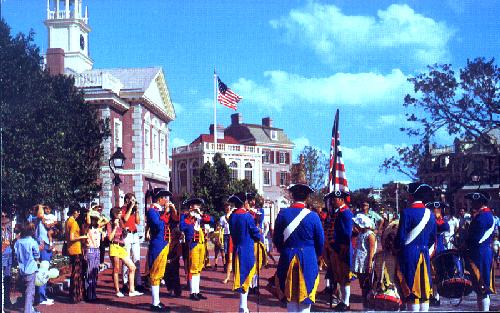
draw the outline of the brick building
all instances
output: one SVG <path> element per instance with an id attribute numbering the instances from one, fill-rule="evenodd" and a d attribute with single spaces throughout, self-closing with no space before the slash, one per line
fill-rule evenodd
<path id="1" fill-rule="evenodd" d="M 262 124 L 253 124 L 243 123 L 242 114 L 231 114 L 231 123 L 226 129 L 219 124 L 217 129 L 218 143 L 217 152 L 220 152 L 228 165 L 229 165 L 232 179 L 242 179 L 246 178 L 252 181 L 259 192 L 265 198 L 265 214 L 273 223 L 277 212 L 277 208 L 286 206 L 288 202 L 284 196 L 284 189 L 290 182 L 290 178 L 293 144 L 282 129 L 273 126 L 271 118 L 267 117 L 262 119 Z M 212 160 L 214 153 L 214 138 L 213 125 L 210 125 L 210 134 L 202 134 L 189 145 L 176 148 L 172 151 L 173 187 L 174 193 L 179 194 L 192 192 L 192 178 L 195 174 L 195 170 L 204 163 Z"/>
<path id="2" fill-rule="evenodd" d="M 500 148 L 500 129 L 495 129 L 488 132 L 492 140 L 491 145 L 485 145 L 469 140 L 463 140 L 455 139 L 453 146 L 439 147 L 429 147 L 427 152 L 428 156 L 418 173 L 419 177 L 425 182 L 444 191 L 448 202 L 452 203 L 457 208 L 466 208 L 467 202 L 464 197 L 467 193 L 479 190 L 489 193 L 492 198 L 490 205 L 495 208 L 500 208 L 500 155 L 498 152 Z"/>
<path id="3" fill-rule="evenodd" d="M 170 179 L 169 172 L 169 129 L 168 124 L 175 119 L 175 112 L 170 97 L 163 70 L 159 67 L 138 68 L 94 69 L 89 52 L 89 28 L 87 9 L 82 10 L 82 0 L 67 0 L 63 2 L 50 0 L 47 4 L 47 18 L 44 22 L 48 29 L 49 39 L 46 61 L 46 66 L 52 74 L 74 75 L 76 86 L 83 90 L 85 102 L 98 105 L 100 117 L 109 120 L 111 137 L 103 142 L 104 152 L 101 168 L 100 180 L 103 186 L 97 201 L 103 205 L 106 213 L 114 204 L 114 199 L 119 197 L 121 205 L 125 193 L 134 192 L 139 203 L 144 203 L 144 194 L 149 184 L 155 187 L 168 187 Z M 123 181 L 117 191 L 112 182 L 113 176 L 108 165 L 108 159 L 120 147 L 126 157 L 124 168 L 117 171 Z M 140 205 L 140 210 L 144 209 L 144 205 Z"/>

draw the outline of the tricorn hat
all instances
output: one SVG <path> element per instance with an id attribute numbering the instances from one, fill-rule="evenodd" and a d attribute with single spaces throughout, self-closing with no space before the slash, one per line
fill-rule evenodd
<path id="1" fill-rule="evenodd" d="M 346 190 L 342 191 L 340 190 L 336 190 L 329 193 L 324 196 L 324 201 L 326 201 L 331 198 L 338 198 L 345 199 L 349 197 L 350 196 L 350 192 Z"/>
<path id="2" fill-rule="evenodd" d="M 195 205 L 197 204 L 201 206 L 203 206 L 205 203 L 203 199 L 195 197 L 187 199 L 183 202 L 183 205 L 190 207 L 191 205 Z"/>
<path id="3" fill-rule="evenodd" d="M 173 197 L 173 194 L 169 191 L 163 188 L 154 188 L 152 194 L 153 201 L 155 201 L 160 198 L 163 197 Z"/>
<path id="4" fill-rule="evenodd" d="M 465 195 L 465 199 L 471 200 L 474 201 L 480 201 L 486 203 L 491 199 L 490 195 L 487 193 L 478 191 L 476 192 L 469 193 Z"/>
<path id="5" fill-rule="evenodd" d="M 252 192 L 246 192 L 245 195 L 246 201 L 253 200 L 256 198 L 256 193 Z"/>
<path id="6" fill-rule="evenodd" d="M 444 209 L 448 208 L 448 205 L 446 203 L 438 201 L 433 201 L 435 202 L 427 202 L 425 206 L 429 209 L 434 210 L 432 209 L 440 208 L 444 210 Z"/>
<path id="7" fill-rule="evenodd" d="M 302 198 L 306 199 L 309 194 L 314 193 L 314 190 L 309 186 L 307 184 L 297 183 L 298 184 L 289 185 L 288 190 L 292 195 L 293 198 Z"/>
<path id="8" fill-rule="evenodd" d="M 424 183 L 416 182 L 412 183 L 411 182 L 408 186 L 408 192 L 413 195 L 424 193 L 433 192 L 433 188 L 429 185 Z"/>
<path id="9" fill-rule="evenodd" d="M 231 195 L 228 199 L 227 202 L 233 203 L 235 206 L 235 207 L 239 208 L 242 207 L 246 200 L 246 194 L 242 192 Z"/>

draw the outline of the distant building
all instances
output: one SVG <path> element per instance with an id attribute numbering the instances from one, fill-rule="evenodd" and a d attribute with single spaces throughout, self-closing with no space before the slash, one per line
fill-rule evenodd
<path id="1" fill-rule="evenodd" d="M 490 205 L 495 208 L 500 208 L 500 198 L 499 194 L 500 180 L 500 155 L 498 152 L 500 148 L 500 129 L 495 129 L 488 132 L 492 138 L 491 145 L 479 144 L 471 140 L 460 140 L 457 138 L 452 146 L 442 147 L 428 147 L 427 152 L 428 155 L 423 165 L 419 170 L 418 174 L 422 181 L 442 190 L 445 194 L 448 202 L 452 203 L 457 208 L 466 208 L 467 203 L 464 197 L 467 193 L 479 190 L 489 193 L 492 198 Z M 496 147 L 496 153 L 493 147 Z"/>
<path id="2" fill-rule="evenodd" d="M 243 123 L 241 114 L 232 114 L 231 123 L 226 129 L 221 125 L 217 125 L 217 152 L 221 153 L 230 169 L 232 179 L 248 179 L 253 182 L 258 191 L 264 198 L 266 215 L 273 223 L 277 212 L 275 208 L 287 206 L 288 202 L 285 198 L 283 189 L 290 183 L 290 176 L 293 144 L 282 129 L 272 126 L 272 120 L 268 117 L 262 119 L 262 124 L 249 124 Z M 206 162 L 211 162 L 215 153 L 213 124 L 211 125 L 209 134 L 202 134 L 189 145 L 174 148 L 172 152 L 173 186 L 173 192 L 179 195 L 185 192 L 192 193 L 192 182 L 197 169 Z"/>
<path id="3" fill-rule="evenodd" d="M 83 90 L 85 102 L 98 106 L 100 118 L 109 120 L 111 137 L 103 142 L 104 154 L 101 166 L 100 181 L 103 187 L 98 199 L 107 213 L 115 203 L 114 199 L 118 199 L 121 205 L 125 193 L 134 192 L 139 203 L 140 210 L 144 209 L 144 194 L 149 184 L 155 187 L 168 187 L 170 181 L 169 170 L 169 129 L 168 124 L 175 119 L 175 114 L 162 68 L 158 67 L 139 68 L 95 69 L 89 51 L 89 28 L 87 9 L 82 10 L 82 0 L 68 0 L 64 2 L 49 0 L 47 8 L 47 19 L 45 23 L 48 29 L 49 46 L 46 57 L 46 66 L 52 74 L 66 74 L 75 76 L 75 85 Z M 112 182 L 113 176 L 108 165 L 108 159 L 120 147 L 126 157 L 124 169 L 117 171 L 123 181 L 118 190 L 117 194 Z"/>

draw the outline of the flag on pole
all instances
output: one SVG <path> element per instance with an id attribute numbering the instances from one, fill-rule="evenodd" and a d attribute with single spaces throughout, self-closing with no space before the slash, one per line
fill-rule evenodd
<path id="1" fill-rule="evenodd" d="M 237 108 L 237 104 L 242 98 L 231 90 L 232 89 L 228 88 L 226 84 L 224 84 L 217 76 L 218 85 L 218 89 L 217 100 L 223 105 L 234 110 L 238 109 Z"/>
<path id="2" fill-rule="evenodd" d="M 339 126 L 339 110 L 337 109 L 333 126 L 332 133 L 330 154 L 329 179 L 329 192 L 338 191 L 344 191 L 348 192 L 349 190 L 345 172 L 345 167 L 342 158 L 342 154 L 340 146 L 340 137 L 338 128 Z"/>

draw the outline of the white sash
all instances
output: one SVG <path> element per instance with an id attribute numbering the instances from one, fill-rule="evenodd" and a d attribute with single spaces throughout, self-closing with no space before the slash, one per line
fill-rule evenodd
<path id="1" fill-rule="evenodd" d="M 413 240 L 415 240 L 418 235 L 423 231 L 430 218 L 431 213 L 429 209 L 425 209 L 425 211 L 423 217 L 417 226 L 410 231 L 407 238 L 405 242 L 405 246 L 406 245 L 410 244 Z"/>
<path id="2" fill-rule="evenodd" d="M 311 211 L 305 208 L 300 210 L 300 212 L 285 229 L 283 234 L 284 236 L 284 241 L 282 242 L 286 242 L 287 240 L 300 223 Z"/>
<path id="3" fill-rule="evenodd" d="M 491 227 L 487 230 L 479 241 L 479 244 L 483 243 L 486 240 L 491 236 L 494 231 L 496 224 L 494 219 Z"/>
<path id="4" fill-rule="evenodd" d="M 434 252 L 435 248 L 435 244 L 431 244 L 433 245 L 429 248 L 429 256 L 432 256 Z"/>

